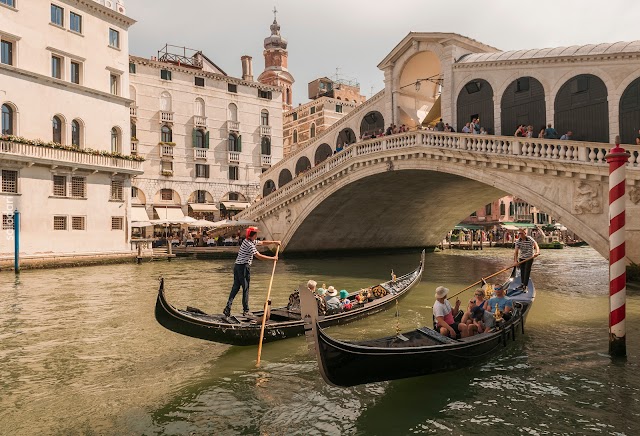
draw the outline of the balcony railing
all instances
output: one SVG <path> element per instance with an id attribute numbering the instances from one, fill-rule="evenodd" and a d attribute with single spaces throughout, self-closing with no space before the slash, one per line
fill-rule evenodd
<path id="1" fill-rule="evenodd" d="M 208 149 L 202 148 L 194 148 L 194 159 L 198 159 L 207 160 L 207 155 Z"/>
<path id="2" fill-rule="evenodd" d="M 261 155 L 261 165 L 264 166 L 271 166 L 271 155 L 263 155 L 265 154 Z"/>
<path id="3" fill-rule="evenodd" d="M 173 123 L 174 121 L 174 112 L 170 111 L 165 111 L 161 110 L 160 113 L 160 122 L 163 123 L 167 122 L 169 123 Z"/>
<path id="4" fill-rule="evenodd" d="M 194 118 L 194 125 L 197 127 L 205 127 L 206 129 L 207 122 L 207 118 L 208 117 L 195 115 Z"/>
<path id="5" fill-rule="evenodd" d="M 228 163 L 239 163 L 240 161 L 240 152 L 232 151 L 228 151 Z"/>
<path id="6" fill-rule="evenodd" d="M 162 145 L 160 147 L 160 156 L 163 157 L 169 157 L 173 158 L 174 154 L 174 146 Z"/>
<path id="7" fill-rule="evenodd" d="M 142 174 L 142 162 L 109 156 L 105 156 L 97 154 L 84 153 L 80 151 L 68 150 L 54 148 L 8 141 L 0 141 L 0 158 L 6 156 L 12 160 L 26 162 L 30 164 L 53 165 L 59 166 L 66 165 L 76 168 L 93 170 L 97 171 L 114 172 L 133 174 Z"/>
<path id="8" fill-rule="evenodd" d="M 261 125 L 260 128 L 260 135 L 263 136 L 271 136 L 271 126 L 265 125 Z"/>
<path id="9" fill-rule="evenodd" d="M 238 121 L 234 121 L 228 120 L 227 127 L 228 125 L 228 130 L 231 131 L 239 132 L 240 130 L 240 124 Z"/>
<path id="10" fill-rule="evenodd" d="M 133 154 L 137 154 L 138 152 L 138 141 L 131 140 L 131 153 Z"/>
<path id="11" fill-rule="evenodd" d="M 130 116 L 135 118 L 136 116 L 137 118 L 137 111 L 138 107 L 136 106 L 130 106 Z"/>

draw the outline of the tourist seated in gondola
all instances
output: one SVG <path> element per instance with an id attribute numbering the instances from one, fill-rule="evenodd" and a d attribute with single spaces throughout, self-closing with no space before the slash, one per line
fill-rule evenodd
<path id="1" fill-rule="evenodd" d="M 472 315 L 472 310 L 476 307 L 480 307 L 484 310 L 486 310 L 488 306 L 487 300 L 485 300 L 485 294 L 482 288 L 478 288 L 474 293 L 474 298 L 470 300 L 468 305 L 467 310 L 464 314 L 461 322 L 469 325 L 473 324 Z"/>
<path id="2" fill-rule="evenodd" d="M 497 307 L 500 312 L 502 312 L 502 316 L 505 321 L 507 321 L 511 318 L 513 310 L 513 302 L 510 298 L 505 295 L 505 290 L 501 287 L 495 287 L 495 296 L 489 299 L 487 309 L 491 314 L 495 313 Z"/>
<path id="3" fill-rule="evenodd" d="M 448 336 L 452 338 L 468 337 L 468 327 L 466 324 L 455 322 L 454 313 L 458 313 L 460 306 L 460 300 L 456 298 L 455 308 L 455 312 L 446 297 L 450 289 L 440 286 L 436 288 L 435 296 L 436 300 L 433 306 L 433 312 L 439 332 L 444 336 Z"/>
<path id="4" fill-rule="evenodd" d="M 348 297 L 349 295 L 348 291 L 344 290 L 340 290 L 339 297 L 342 310 L 351 310 L 352 308 L 352 304 Z"/>
<path id="5" fill-rule="evenodd" d="M 485 310 L 479 306 L 475 306 L 472 311 L 471 317 L 472 323 L 475 327 L 476 333 L 487 333 L 491 331 L 495 326 L 495 318 L 493 313 Z"/>
<path id="6" fill-rule="evenodd" d="M 326 302 L 324 298 L 324 294 L 327 290 L 322 289 L 323 293 L 319 294 L 317 287 L 317 282 L 314 280 L 309 280 L 307 284 L 307 288 L 312 292 L 316 300 L 319 315 L 325 315 L 327 310 L 326 306 Z"/>
<path id="7" fill-rule="evenodd" d="M 341 311 L 340 299 L 338 297 L 338 291 L 332 286 L 328 286 L 327 293 L 325 297 L 327 309 L 327 314 L 331 314 L 338 313 Z"/>

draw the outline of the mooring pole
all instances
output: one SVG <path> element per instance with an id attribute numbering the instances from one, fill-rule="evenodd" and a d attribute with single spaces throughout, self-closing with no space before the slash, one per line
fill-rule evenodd
<path id="1" fill-rule="evenodd" d="M 620 137 L 616 136 L 615 145 L 606 156 L 609 167 L 609 240 L 610 244 L 609 265 L 609 301 L 610 305 L 609 326 L 609 354 L 613 357 L 626 357 L 626 333 L 625 322 L 626 288 L 625 217 L 626 212 L 625 201 L 626 165 L 629 156 L 624 149 L 620 147 Z"/>
<path id="2" fill-rule="evenodd" d="M 19 274 L 20 270 L 19 263 L 19 253 L 20 247 L 19 249 L 20 219 L 20 214 L 17 208 L 14 212 L 13 221 L 14 219 L 14 270 L 15 274 Z"/>

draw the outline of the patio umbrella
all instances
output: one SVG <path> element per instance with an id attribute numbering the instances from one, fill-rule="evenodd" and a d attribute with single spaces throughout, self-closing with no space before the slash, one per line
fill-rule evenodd
<path id="1" fill-rule="evenodd" d="M 248 226 L 253 225 L 258 225 L 255 222 L 247 220 L 231 220 L 228 219 L 219 221 L 213 223 L 213 227 L 219 228 L 230 227 Z"/>
<path id="2" fill-rule="evenodd" d="M 214 222 L 202 219 L 198 220 L 197 220 L 194 222 L 189 223 L 189 227 L 214 227 Z"/>

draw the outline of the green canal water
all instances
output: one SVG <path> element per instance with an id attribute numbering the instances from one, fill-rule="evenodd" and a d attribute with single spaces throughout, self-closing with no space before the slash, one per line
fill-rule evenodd
<path id="1" fill-rule="evenodd" d="M 342 389 L 323 383 L 303 337 L 264 345 L 261 369 L 255 369 L 256 347 L 232 347 L 184 337 L 163 329 L 153 315 L 159 275 L 166 277 L 168 298 L 178 306 L 192 305 L 211 312 L 221 312 L 232 282 L 232 260 L 198 261 L 190 260 L 23 272 L 17 281 L 10 273 L 0 273 L 0 435 L 206 435 L 344 435 L 400 435 L 425 434 L 478 435 L 636 435 L 640 434 L 640 327 L 640 292 L 629 291 L 627 309 L 628 361 L 615 363 L 607 357 L 608 336 L 607 262 L 589 247 L 545 250 L 531 272 L 538 292 L 524 337 L 491 359 L 467 369 L 450 373 Z M 427 254 L 424 279 L 399 305 L 400 318 L 391 310 L 349 325 L 329 328 L 332 335 L 343 339 L 371 338 L 430 324 L 435 286 L 442 284 L 455 291 L 510 263 L 512 250 L 488 249 L 481 252 L 449 251 Z M 277 264 L 273 295 L 274 306 L 285 305 L 292 289 L 309 278 L 350 291 L 388 279 L 391 268 L 398 274 L 414 269 L 419 260 L 419 252 L 355 258 L 284 259 Z M 256 261 L 252 270 L 251 307 L 256 310 L 263 304 L 272 263 Z M 240 294 L 233 310 L 241 310 Z"/>

